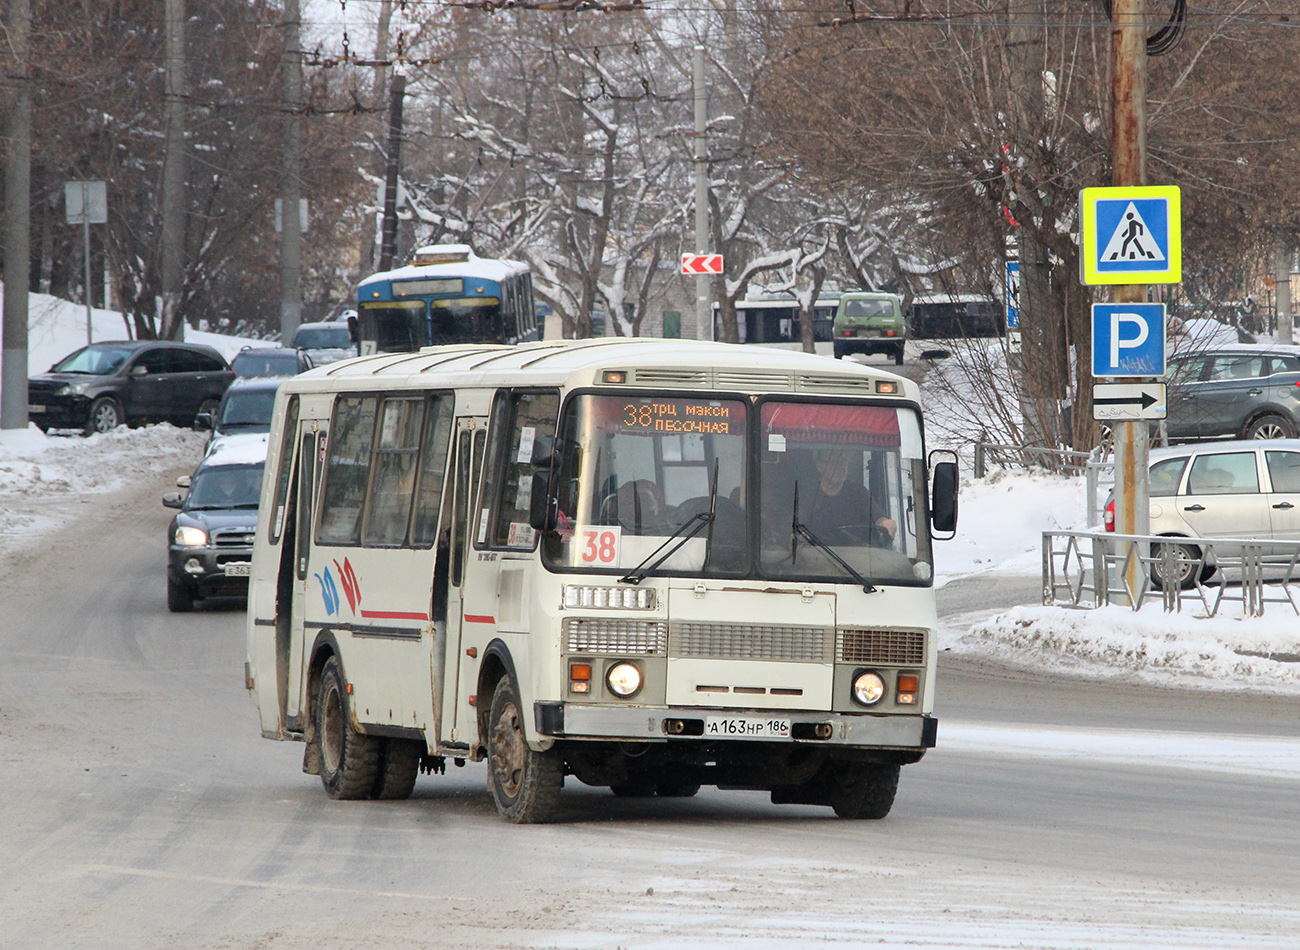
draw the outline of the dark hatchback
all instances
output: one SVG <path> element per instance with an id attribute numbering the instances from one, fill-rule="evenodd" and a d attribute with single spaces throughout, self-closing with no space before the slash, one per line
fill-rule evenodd
<path id="1" fill-rule="evenodd" d="M 247 596 L 265 456 L 265 442 L 234 443 L 216 448 L 198 466 L 192 476 L 178 478 L 178 487 L 188 488 L 188 494 L 171 493 L 163 497 L 164 506 L 179 509 L 168 530 L 168 607 L 171 612 L 189 612 L 196 600 L 214 596 Z"/>
<path id="2" fill-rule="evenodd" d="M 231 366 L 237 377 L 270 377 L 295 375 L 310 369 L 315 365 L 308 353 L 299 349 L 274 347 L 245 347 L 232 360 Z"/>
<path id="3" fill-rule="evenodd" d="M 163 422 L 189 427 L 199 411 L 213 411 L 235 375 L 217 350 L 201 345 L 156 341 L 99 342 L 79 349 L 55 364 L 49 371 L 29 378 L 28 412 L 30 420 L 42 429 L 79 428 L 88 434 L 106 432 L 124 423 L 134 425 Z"/>
<path id="4" fill-rule="evenodd" d="M 1171 356 L 1168 370 L 1169 392 L 1166 424 L 1169 438 L 1179 440 L 1226 438 L 1264 439 L 1295 438 L 1300 432 L 1300 347 L 1275 344 L 1238 344 Z"/>

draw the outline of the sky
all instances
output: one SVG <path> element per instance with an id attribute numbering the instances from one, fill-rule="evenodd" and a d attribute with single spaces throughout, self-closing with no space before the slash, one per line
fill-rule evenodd
<path id="1" fill-rule="evenodd" d="M 1034 604 L 945 619 L 940 624 L 940 649 L 954 654 L 991 659 L 1009 666 L 1066 676 L 1109 679 L 1201 690 L 1243 690 L 1300 695 L 1300 664 L 1252 654 L 1300 654 L 1300 624 L 1289 605 L 1268 604 L 1263 617 L 1244 617 L 1229 603 L 1213 619 L 1193 597 L 1175 614 L 1164 614 L 1158 601 L 1136 612 L 1123 606 L 1084 610 Z M 163 424 L 93 436 L 47 436 L 37 429 L 0 431 L 0 556 L 40 543 L 43 536 L 75 518 L 80 505 L 136 479 L 198 463 L 207 435 Z M 935 545 L 937 587 L 965 578 L 1041 577 L 1042 531 L 1087 529 L 1083 478 L 992 468 L 984 479 L 974 479 L 968 464 L 963 469 L 957 537 Z M 85 308 L 46 296 L 31 295 L 29 369 L 38 373 L 86 342 Z M 96 340 L 125 338 L 121 316 L 96 310 L 93 328 Z M 251 340 L 197 332 L 189 339 L 213 345 L 229 359 Z"/>

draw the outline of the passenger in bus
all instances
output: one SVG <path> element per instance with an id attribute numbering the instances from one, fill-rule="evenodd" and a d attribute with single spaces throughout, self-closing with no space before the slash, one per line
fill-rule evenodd
<path id="1" fill-rule="evenodd" d="M 620 524 L 627 530 L 637 534 L 653 533 L 648 528 L 659 524 L 664 507 L 656 484 L 648 479 L 636 479 L 625 483 L 605 497 L 600 510 L 601 522 L 608 524 Z"/>
<path id="2" fill-rule="evenodd" d="M 881 527 L 891 540 L 896 536 L 897 525 L 875 501 L 870 490 L 860 483 L 848 479 L 849 467 L 848 449 L 820 448 L 813 453 L 818 476 L 813 491 L 800 497 L 800 520 L 813 534 L 826 543 L 843 543 L 853 533 L 850 529 L 871 525 Z M 852 540 L 869 540 L 864 536 Z"/>

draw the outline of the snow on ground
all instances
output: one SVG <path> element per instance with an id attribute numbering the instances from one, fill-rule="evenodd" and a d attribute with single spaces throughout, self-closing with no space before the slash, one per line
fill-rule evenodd
<path id="1" fill-rule="evenodd" d="M 1055 674 L 1099 678 L 1122 677 L 1163 686 L 1300 693 L 1300 621 L 1286 605 L 1269 604 L 1264 617 L 1244 618 L 1228 603 L 1214 619 L 1194 600 L 1187 600 L 1179 614 L 1165 614 L 1157 601 L 1138 612 L 1119 607 L 1085 610 L 1025 605 L 990 616 L 950 618 L 940 625 L 940 648 L 951 653 L 992 659 L 1003 664 Z M 16 553 L 76 517 L 78 507 L 94 494 L 110 492 L 134 479 L 197 464 L 205 435 L 163 425 L 88 437 L 46 436 L 36 429 L 0 432 L 0 556 Z M 1041 533 L 1045 530 L 1084 529 L 1087 521 L 1083 478 L 994 469 L 986 478 L 962 481 L 957 537 L 935 545 L 938 586 L 964 578 L 1003 575 L 1038 576 L 1041 571 Z M 42 368 L 84 343 L 84 308 L 34 295 L 32 365 Z M 228 354 L 250 341 L 211 334 L 194 335 Z M 112 321 L 106 318 L 104 340 Z"/>

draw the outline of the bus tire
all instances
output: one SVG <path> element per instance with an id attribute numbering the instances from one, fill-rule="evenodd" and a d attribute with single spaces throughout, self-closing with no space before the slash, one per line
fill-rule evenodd
<path id="1" fill-rule="evenodd" d="M 377 783 L 379 770 L 380 744 L 378 738 L 360 733 L 353 726 L 348 695 L 338 659 L 332 656 L 326 662 L 322 670 L 316 710 L 316 739 L 319 749 L 320 775 L 322 783 L 330 797 L 337 800 L 357 800 L 370 798 Z"/>
<path id="2" fill-rule="evenodd" d="M 680 783 L 661 783 L 656 786 L 657 793 L 660 797 L 681 798 L 686 798 L 695 796 L 701 788 L 700 784 Z"/>
<path id="3" fill-rule="evenodd" d="M 544 823 L 552 820 L 557 811 L 563 779 L 563 765 L 556 751 L 536 752 L 528 747 L 524 731 L 524 719 L 516 689 L 508 677 L 501 677 L 493 693 L 488 725 L 488 786 L 499 813 L 509 822 L 519 824 Z"/>
<path id="4" fill-rule="evenodd" d="M 372 797 L 378 800 L 403 800 L 411 797 L 419 772 L 420 761 L 425 750 L 423 743 L 415 740 L 389 738 L 382 740 L 379 766 Z"/>
<path id="5" fill-rule="evenodd" d="M 882 819 L 889 814 L 896 795 L 900 774 L 900 765 L 840 762 L 832 764 L 833 770 L 828 777 L 829 787 L 828 803 L 839 817 L 849 819 Z"/>

